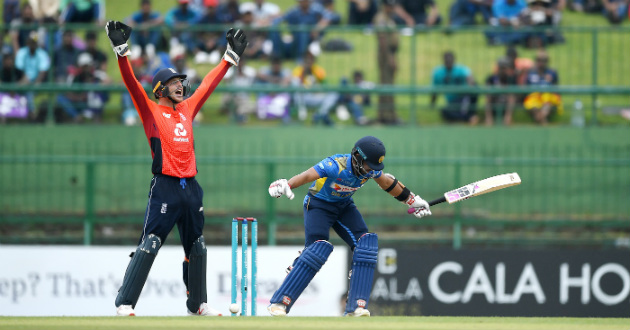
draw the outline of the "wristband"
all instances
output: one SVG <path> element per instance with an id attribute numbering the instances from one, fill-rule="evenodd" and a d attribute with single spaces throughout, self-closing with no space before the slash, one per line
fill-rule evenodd
<path id="1" fill-rule="evenodd" d="M 407 200 L 411 193 L 409 189 L 406 187 L 404 187 L 403 190 L 400 195 L 399 195 L 395 197 L 398 201 L 404 202 Z"/>

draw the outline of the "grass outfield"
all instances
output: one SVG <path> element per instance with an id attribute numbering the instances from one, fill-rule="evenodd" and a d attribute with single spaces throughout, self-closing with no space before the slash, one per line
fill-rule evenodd
<path id="1" fill-rule="evenodd" d="M 357 319 L 335 318 L 272 318 L 268 317 L 260 318 L 232 318 L 228 317 L 207 319 L 187 317 L 143 317 L 127 318 L 103 317 L 0 317 L 0 329 L 5 330 L 19 329 L 23 330 L 66 329 L 221 329 L 237 330 L 242 329 L 341 329 L 345 330 L 360 329 L 419 329 L 462 330 L 466 329 L 501 330 L 511 329 L 518 330 L 588 330 L 629 330 L 630 319 L 612 318 L 517 318 L 495 317 L 380 317 Z"/>

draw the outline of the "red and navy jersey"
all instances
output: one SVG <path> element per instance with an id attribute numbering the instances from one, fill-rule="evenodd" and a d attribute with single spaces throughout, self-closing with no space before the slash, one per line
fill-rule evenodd
<path id="1" fill-rule="evenodd" d="M 206 75 L 199 87 L 189 98 L 177 104 L 174 109 L 170 107 L 160 105 L 149 99 L 142 86 L 135 77 L 127 57 L 118 57 L 119 68 L 124 82 L 131 95 L 133 102 L 142 122 L 151 150 L 153 159 L 152 174 L 162 174 L 180 178 L 194 177 L 197 172 L 194 144 L 193 127 L 193 120 L 207 99 L 230 68 L 229 62 L 223 61 Z"/>

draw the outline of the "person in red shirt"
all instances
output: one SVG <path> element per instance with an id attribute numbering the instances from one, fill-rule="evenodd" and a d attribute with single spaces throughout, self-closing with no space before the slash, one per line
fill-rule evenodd
<path id="1" fill-rule="evenodd" d="M 165 68 L 156 73 L 152 81 L 152 90 L 157 103 L 149 99 L 133 72 L 127 56 L 131 53 L 127 44 L 132 28 L 118 21 L 108 21 L 105 28 L 117 58 L 120 72 L 142 122 L 150 147 L 153 160 L 151 171 L 154 175 L 151 182 L 142 235 L 124 276 L 123 282 L 115 301 L 118 316 L 135 316 L 134 309 L 156 255 L 176 223 L 185 254 L 183 269 L 187 295 L 187 308 L 190 315 L 221 316 L 219 312 L 209 307 L 207 303 L 206 276 L 207 253 L 203 236 L 204 219 L 202 198 L 203 190 L 195 179 L 197 173 L 192 122 L 200 109 L 231 66 L 237 66 L 248 43 L 245 34 L 240 30 L 230 29 L 226 35 L 228 46 L 221 63 L 207 74 L 196 91 L 187 99 L 189 89 L 185 76 L 172 68 Z"/>

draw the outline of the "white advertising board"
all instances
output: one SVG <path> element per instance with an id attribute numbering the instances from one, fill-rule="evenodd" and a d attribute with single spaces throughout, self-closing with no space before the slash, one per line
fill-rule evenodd
<path id="1" fill-rule="evenodd" d="M 134 247 L 38 246 L 0 246 L 0 316 L 115 316 L 114 302 Z M 184 254 L 182 247 L 166 246 L 159 251 L 135 310 L 137 316 L 186 316 L 186 296 L 182 276 Z M 347 288 L 347 247 L 337 246 L 326 263 L 292 308 L 290 316 L 339 316 L 342 312 L 340 298 Z M 272 295 L 286 276 L 285 269 L 292 263 L 301 247 L 262 247 L 258 247 L 257 315 L 268 316 L 266 308 Z M 209 305 L 227 315 L 231 297 L 231 247 L 208 246 L 208 267 L 207 280 Z M 239 275 L 241 265 L 239 252 Z M 239 307 L 240 303 L 240 289 L 239 285 Z"/>

